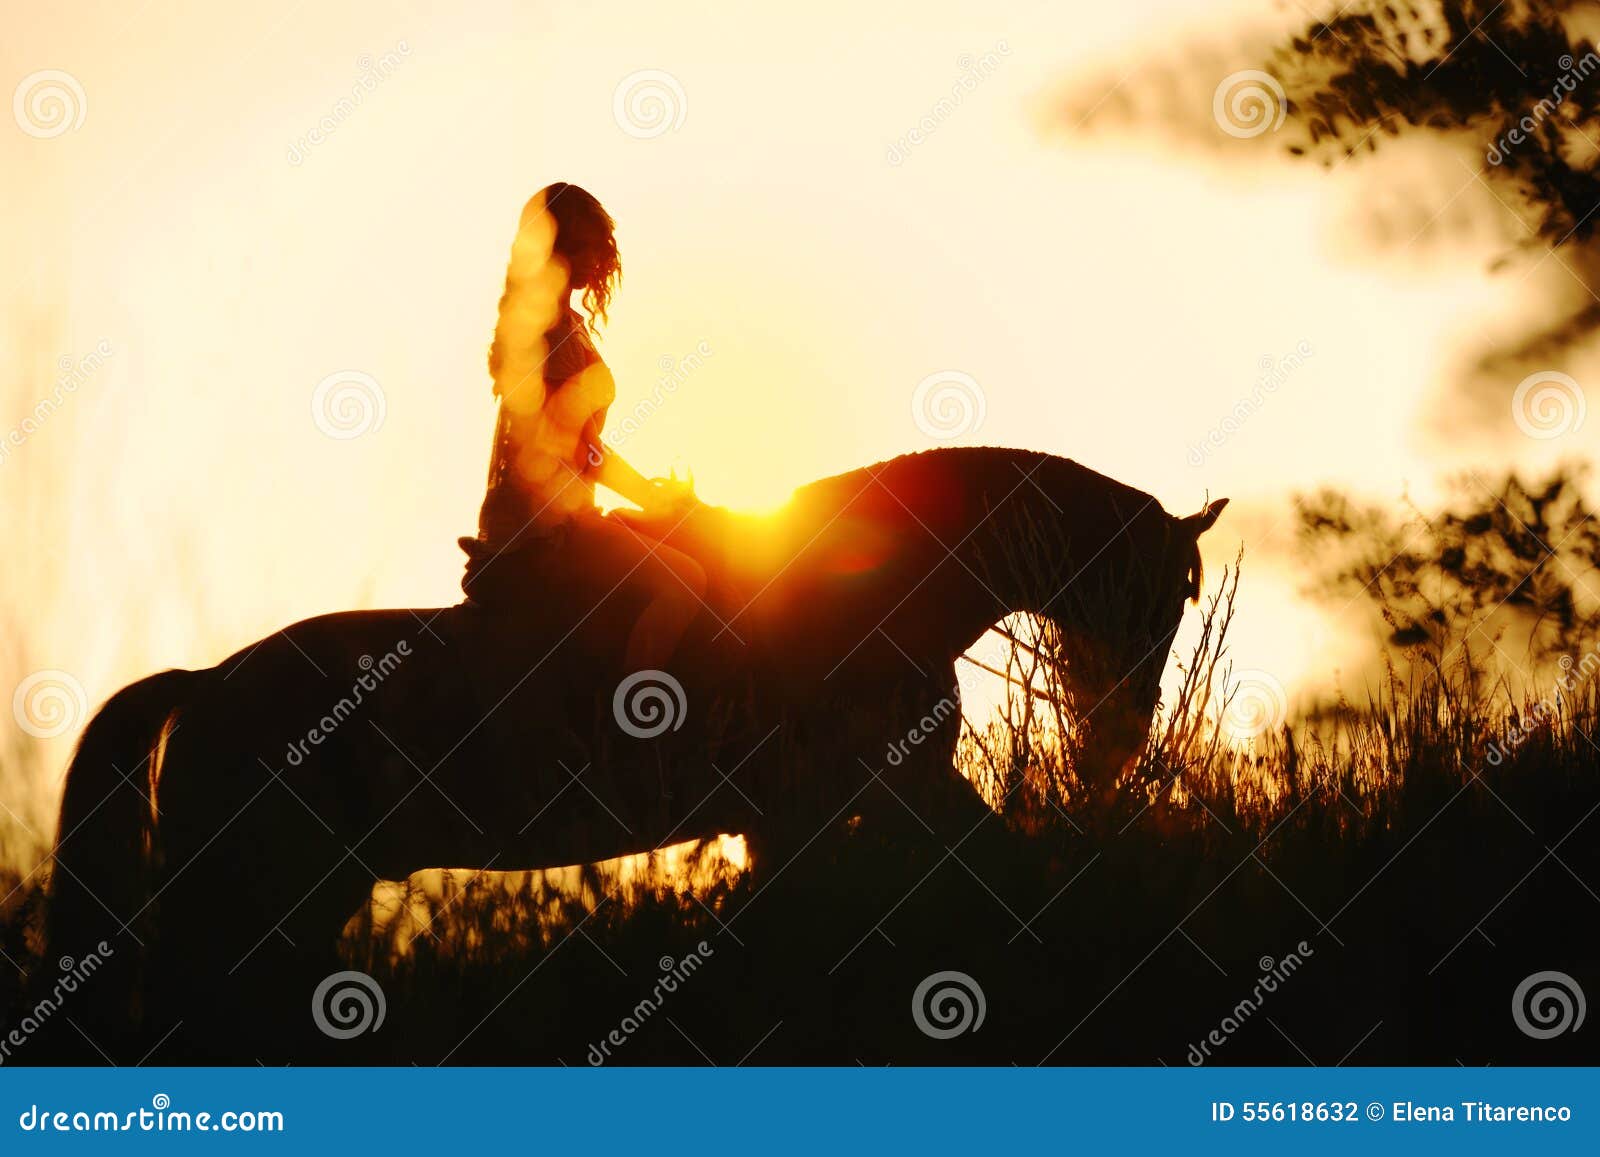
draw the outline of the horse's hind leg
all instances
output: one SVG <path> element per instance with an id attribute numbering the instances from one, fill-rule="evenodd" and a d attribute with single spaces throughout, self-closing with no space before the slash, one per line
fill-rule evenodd
<path id="1" fill-rule="evenodd" d="M 355 1040 L 369 1027 L 360 997 L 347 1002 L 357 988 L 365 990 L 369 1008 L 385 999 L 371 977 L 333 979 L 336 974 L 350 970 L 339 959 L 338 944 L 345 925 L 370 899 L 373 880 L 364 867 L 351 858 L 311 890 L 279 924 L 277 936 L 261 962 L 259 972 L 269 978 L 273 1004 L 283 1019 L 262 1018 L 281 1051 L 280 1058 L 298 1063 L 346 1063 L 370 1060 L 366 1043 Z"/>
<path id="2" fill-rule="evenodd" d="M 317 984 L 338 969 L 336 946 L 342 927 L 370 894 L 371 879 L 354 859 L 318 867 L 319 881 L 304 861 L 292 867 L 234 849 L 225 856 L 197 858 L 190 870 L 174 875 L 161 898 L 161 942 L 155 981 L 160 1022 L 154 1025 L 155 1035 L 171 1033 L 151 1061 L 159 1063 L 210 1061 L 241 1063 L 319 1059 L 329 1039 L 319 1031 L 311 1007 Z"/>

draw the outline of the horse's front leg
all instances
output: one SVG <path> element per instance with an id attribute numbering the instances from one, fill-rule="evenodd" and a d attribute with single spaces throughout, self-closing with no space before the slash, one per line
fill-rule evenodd
<path id="1" fill-rule="evenodd" d="M 981 829 L 999 830 L 1000 820 L 968 778 L 955 766 L 962 721 L 961 700 L 952 665 L 941 670 L 949 677 L 911 686 L 892 698 L 877 745 L 863 760 L 873 775 L 875 791 L 871 807 L 875 819 L 933 839 L 948 847 L 973 837 Z"/>

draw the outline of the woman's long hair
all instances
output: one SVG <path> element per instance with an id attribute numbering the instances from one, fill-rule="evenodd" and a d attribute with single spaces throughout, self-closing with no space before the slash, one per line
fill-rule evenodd
<path id="1" fill-rule="evenodd" d="M 594 196 L 578 186 L 559 181 L 539 191 L 525 204 L 513 244 L 488 363 L 496 394 L 502 396 L 539 374 L 544 356 L 543 336 L 559 315 L 571 289 L 580 289 L 591 333 L 606 319 L 612 294 L 621 277 L 621 265 L 614 234 L 614 221 Z"/>

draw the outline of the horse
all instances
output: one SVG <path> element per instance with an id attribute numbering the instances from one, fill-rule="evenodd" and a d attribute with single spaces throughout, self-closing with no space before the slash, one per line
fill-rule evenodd
<path id="1" fill-rule="evenodd" d="M 961 719 L 955 663 L 994 623 L 1015 612 L 1044 616 L 1068 639 L 1074 691 L 1087 706 L 1085 761 L 1103 788 L 1137 758 L 1158 703 L 1160 677 L 1186 602 L 1199 597 L 1200 539 L 1227 500 L 1180 519 L 1150 496 L 1067 459 L 1018 449 L 946 448 L 897 458 L 805 485 L 773 516 L 742 515 L 695 503 L 664 521 L 632 516 L 638 527 L 693 554 L 708 571 L 707 603 L 667 671 L 619 673 L 614 664 L 637 603 L 630 586 L 588 591 L 571 609 L 504 615 L 479 606 L 343 612 L 296 622 L 206 670 L 166 670 L 120 689 L 90 720 L 70 764 L 63 795 L 47 919 L 49 954 L 80 955 L 98 943 L 117 944 L 118 982 L 96 977 L 97 1010 L 81 997 L 75 1022 L 103 1055 L 139 1057 L 159 1037 L 157 1060 L 303 1058 L 319 1043 L 304 1004 L 337 963 L 334 945 L 375 884 L 431 868 L 535 870 L 653 851 L 671 843 L 741 833 L 793 849 L 859 815 L 914 813 L 924 829 L 952 842 L 995 815 L 952 764 Z"/>

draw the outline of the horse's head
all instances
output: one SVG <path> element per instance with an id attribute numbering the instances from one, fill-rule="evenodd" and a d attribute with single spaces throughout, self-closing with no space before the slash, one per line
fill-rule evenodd
<path id="1" fill-rule="evenodd" d="M 1141 749 L 1160 695 L 1161 677 L 1186 605 L 1200 596 L 1202 572 L 1199 538 L 1215 524 L 1229 500 L 1214 500 L 1186 518 L 1169 515 L 1153 497 L 1064 460 L 1045 463 L 1036 476 L 1042 487 L 1023 513 L 1024 532 L 1010 536 L 1030 541 L 1024 569 L 1036 570 L 1038 577 L 1015 591 L 1058 629 L 1075 711 L 1092 742 L 1085 754 L 1093 775 L 1107 787 Z M 1047 597 L 1035 602 L 1035 590 Z"/>
<path id="2" fill-rule="evenodd" d="M 1198 599 L 1201 582 L 1200 537 L 1214 525 L 1230 500 L 1218 498 L 1187 518 L 1170 516 L 1155 498 L 1067 459 L 1041 455 L 1020 457 L 997 459 L 1010 470 L 996 470 L 990 486 L 1008 495 L 1003 507 L 995 510 L 979 548 L 996 559 L 1005 573 L 994 577 L 1010 587 L 1011 610 L 1027 610 L 1053 620 L 1066 632 L 1103 636 L 1136 625 L 1142 635 L 1176 627 L 1186 601 Z"/>
<path id="3" fill-rule="evenodd" d="M 1134 506 L 1118 493 L 1116 500 L 1097 508 L 1091 499 L 1077 509 L 1062 507 L 1055 566 L 1047 571 L 1051 595 L 1042 611 L 1065 633 L 1092 640 L 1105 655 L 1106 677 L 1114 683 L 1155 649 L 1157 662 L 1162 663 L 1187 603 L 1198 601 L 1202 582 L 1201 536 L 1215 524 L 1229 500 L 1210 501 L 1199 511 L 1186 517 L 1172 517 L 1146 495 Z"/>
<path id="4" fill-rule="evenodd" d="M 1117 778 L 1135 762 L 1144 745 L 1160 698 L 1160 681 L 1187 603 L 1199 601 L 1203 577 L 1199 538 L 1215 524 L 1229 500 L 1219 498 L 1188 517 L 1174 518 L 1164 513 L 1132 539 L 1139 545 L 1124 558 L 1123 616 L 1107 616 L 1111 631 L 1101 636 L 1100 667 L 1087 669 L 1094 696 L 1088 707 L 1093 714 L 1092 749 L 1086 752 L 1092 775 L 1098 777 L 1105 800 L 1110 798 Z"/>

